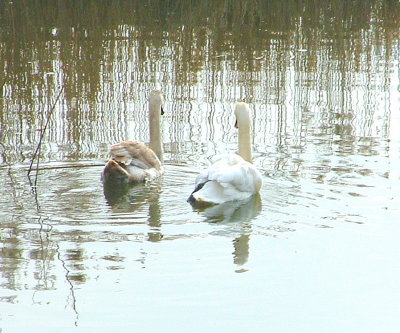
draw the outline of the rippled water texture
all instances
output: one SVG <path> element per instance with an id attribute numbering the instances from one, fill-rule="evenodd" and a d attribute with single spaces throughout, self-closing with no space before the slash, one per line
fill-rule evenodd
<path id="1" fill-rule="evenodd" d="M 178 1 L 126 1 L 110 2 L 61 0 L 40 2 L 0 1 L 0 183 L 3 190 L 0 200 L 0 331 L 5 332 L 126 332 L 396 332 L 400 326 L 399 257 L 400 212 L 399 3 L 395 1 Z M 237 151 L 237 134 L 234 124 L 233 108 L 236 101 L 247 101 L 252 112 L 254 163 L 264 178 L 260 194 L 245 201 L 195 209 L 186 200 L 192 191 L 197 173 L 217 154 Z M 131 187 L 111 186 L 104 189 L 99 177 L 110 145 L 127 138 L 148 142 L 147 95 L 156 87 L 163 90 L 165 97 L 163 128 L 165 175 L 156 181 Z M 27 173 L 42 133 L 42 141 L 29 178 Z"/>

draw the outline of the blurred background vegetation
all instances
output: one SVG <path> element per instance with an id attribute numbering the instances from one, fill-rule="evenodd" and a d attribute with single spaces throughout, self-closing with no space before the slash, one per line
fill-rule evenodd
<path id="1" fill-rule="evenodd" d="M 370 35 L 390 58 L 393 43 L 399 39 L 399 28 L 400 6 L 398 1 L 392 0 L 331 0 L 289 1 L 233 0 L 194 1 L 180 0 L 123 1 L 73 0 L 45 1 L 32 0 L 0 1 L 0 85 L 19 85 L 24 82 L 26 90 L 18 91 L 23 99 L 32 96 L 32 90 L 46 91 L 46 76 L 40 75 L 54 70 L 52 60 L 57 59 L 63 63 L 63 82 L 68 93 L 73 95 L 76 91 L 84 91 L 93 96 L 99 87 L 100 67 L 110 65 L 120 53 L 117 49 L 121 44 L 115 42 L 123 40 L 130 45 L 137 40 L 137 66 L 144 67 L 150 56 L 166 57 L 173 60 L 174 77 L 189 83 L 197 78 L 195 74 L 214 58 L 222 56 L 235 61 L 239 69 L 248 71 L 257 70 L 257 62 L 251 60 L 256 56 L 265 56 L 266 66 L 285 66 L 285 57 L 276 62 L 269 58 L 271 49 L 279 48 L 283 54 L 298 49 L 308 50 L 308 57 L 302 65 L 309 71 L 316 71 L 316 58 L 321 45 L 327 45 L 329 52 L 325 56 L 336 59 L 342 68 L 358 69 L 368 66 L 374 55 L 370 47 L 364 43 L 366 34 Z M 147 54 L 152 46 L 159 54 Z M 352 51 L 343 55 L 343 49 Z M 350 48 L 342 43 L 351 43 Z M 168 46 L 167 52 L 162 46 Z"/>
<path id="2" fill-rule="evenodd" d="M 155 84 L 160 81 L 174 101 L 196 99 L 190 87 L 200 83 L 207 102 L 245 100 L 280 107 L 288 95 L 290 73 L 295 73 L 294 84 L 328 94 L 333 105 L 340 105 L 343 110 L 352 109 L 350 92 L 341 102 L 330 96 L 338 88 L 345 94 L 355 86 L 369 85 L 369 89 L 387 89 L 392 68 L 399 57 L 400 18 L 400 3 L 396 0 L 307 0 L 268 0 L 215 0 L 211 1 L 163 0 L 102 0 L 62 0 L 54 1 L 32 0 L 4 1 L 0 2 L 0 107 L 1 141 L 13 142 L 11 146 L 23 147 L 26 143 L 28 155 L 36 136 L 30 133 L 38 129 L 60 89 L 64 87 L 63 102 L 65 106 L 58 118 L 61 123 L 52 127 L 67 129 L 62 134 L 54 132 L 52 141 L 67 145 L 71 143 L 82 145 L 96 135 L 99 142 L 94 146 L 123 138 L 107 136 L 103 129 L 89 133 L 81 130 L 95 126 L 96 121 L 109 124 L 122 115 L 110 105 L 116 101 L 126 110 L 128 101 L 136 99 L 140 84 Z M 25 138 L 14 139 L 10 127 Z M 294 103 L 307 104 L 306 95 Z M 367 95 L 366 103 L 373 103 Z M 304 90 L 299 90 L 298 95 L 304 94 Z M 357 73 L 363 73 L 361 80 Z"/>

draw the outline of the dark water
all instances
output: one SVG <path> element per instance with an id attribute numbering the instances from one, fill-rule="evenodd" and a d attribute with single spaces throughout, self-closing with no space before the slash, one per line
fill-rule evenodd
<path id="1" fill-rule="evenodd" d="M 142 332 L 237 332 L 241 331 L 304 332 L 398 332 L 400 311 L 398 286 L 400 158 L 399 64 L 400 6 L 399 1 L 205 1 L 201 2 L 165 1 L 0 1 L 0 181 L 3 191 L 0 201 L 0 328 L 5 332 L 39 332 L 66 331 L 98 332 L 114 330 Z M 253 114 L 255 164 L 262 173 L 264 183 L 260 195 L 242 203 L 230 203 L 197 212 L 186 201 L 197 173 L 216 154 L 236 151 L 237 139 L 232 111 L 235 101 L 247 101 Z M 163 89 L 166 101 L 163 127 L 166 173 L 159 181 L 130 188 L 104 190 L 99 178 L 110 144 L 126 139 L 148 141 L 147 96 L 154 86 Z M 43 131 L 38 172 L 34 169 L 29 180 L 27 171 Z"/>

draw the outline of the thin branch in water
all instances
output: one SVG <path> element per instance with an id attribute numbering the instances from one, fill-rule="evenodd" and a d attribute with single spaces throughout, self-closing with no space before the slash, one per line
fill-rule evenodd
<path id="1" fill-rule="evenodd" d="M 77 310 L 77 301 L 76 299 L 74 286 L 69 276 L 70 275 L 70 271 L 67 267 L 65 260 L 61 258 L 61 254 L 60 245 L 56 243 L 56 247 L 57 257 L 61 264 L 65 272 L 65 278 L 69 286 L 70 294 L 72 301 L 71 307 L 75 314 L 75 326 L 78 326 L 79 314 Z"/>
<path id="2" fill-rule="evenodd" d="M 41 133 L 38 144 L 36 148 L 30 163 L 29 169 L 27 174 L 29 178 L 32 168 L 33 164 L 35 160 L 36 159 L 37 159 L 36 168 L 36 172 L 34 184 L 36 188 L 37 183 L 38 171 L 41 147 L 44 135 L 50 120 L 51 116 L 53 113 L 55 109 L 55 107 L 64 89 L 64 87 L 62 87 L 60 91 L 47 116 L 46 122 L 44 126 L 41 130 Z"/>

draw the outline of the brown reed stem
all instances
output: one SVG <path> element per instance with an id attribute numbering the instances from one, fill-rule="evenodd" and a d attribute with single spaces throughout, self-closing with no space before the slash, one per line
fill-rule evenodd
<path id="1" fill-rule="evenodd" d="M 30 163 L 29 169 L 27 174 L 29 178 L 32 168 L 35 158 L 37 162 L 36 165 L 36 172 L 34 184 L 36 188 L 37 181 L 40 156 L 41 147 L 43 140 L 44 135 L 49 123 L 51 116 L 53 113 L 55 109 L 55 107 L 64 89 L 64 87 L 62 87 L 47 116 L 46 122 L 44 126 L 41 130 L 41 132 L 38 144 L 36 148 Z"/>

